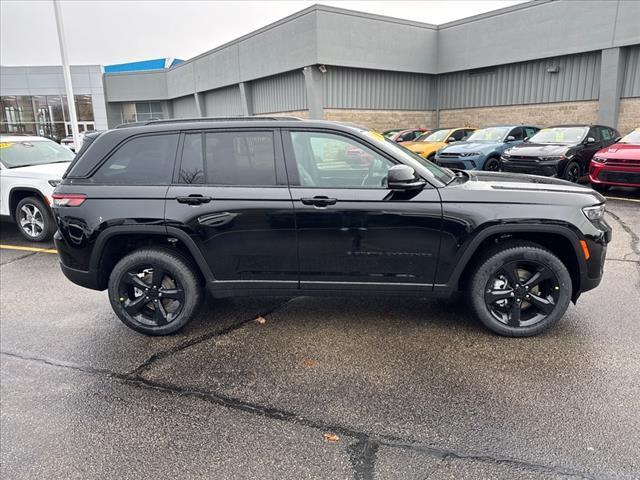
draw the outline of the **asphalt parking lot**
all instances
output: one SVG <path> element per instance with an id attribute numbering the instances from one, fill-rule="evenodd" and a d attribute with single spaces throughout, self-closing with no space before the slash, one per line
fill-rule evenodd
<path id="1" fill-rule="evenodd" d="M 561 323 L 543 336 L 527 339 L 505 339 L 484 331 L 461 303 L 387 298 L 320 299 L 314 298 L 207 301 L 199 317 L 177 336 L 148 338 L 125 328 L 111 311 L 106 293 L 86 290 L 67 282 L 58 267 L 55 253 L 0 248 L 1 442 L 2 477 L 9 479 L 56 478 L 241 478 L 440 479 L 639 478 L 640 470 L 640 194 L 614 191 L 611 196 L 626 195 L 636 201 L 609 200 L 607 217 L 614 230 L 602 285 L 571 306 Z M 21 240 L 12 225 L 1 225 L 1 244 L 32 247 Z"/>

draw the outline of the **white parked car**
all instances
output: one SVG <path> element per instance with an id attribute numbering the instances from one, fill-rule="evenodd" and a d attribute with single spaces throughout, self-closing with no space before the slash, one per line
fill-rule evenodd
<path id="1" fill-rule="evenodd" d="M 14 221 L 22 235 L 30 241 L 41 242 L 51 238 L 56 229 L 50 207 L 52 203 L 51 196 L 55 187 L 61 180 L 63 174 L 75 156 L 69 149 L 43 137 L 31 136 L 0 136 L 0 215 L 5 219 Z"/>

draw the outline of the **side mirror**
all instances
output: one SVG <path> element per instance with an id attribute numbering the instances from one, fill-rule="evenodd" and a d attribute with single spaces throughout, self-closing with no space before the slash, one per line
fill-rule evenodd
<path id="1" fill-rule="evenodd" d="M 455 142 L 457 140 L 453 137 L 454 136 L 450 137 L 446 140 L 446 144 L 447 143 Z"/>
<path id="2" fill-rule="evenodd" d="M 527 136 L 528 137 L 525 137 L 523 141 L 526 142 L 528 142 L 531 137 Z"/>
<path id="3" fill-rule="evenodd" d="M 588 137 L 586 140 L 586 144 L 592 144 L 596 143 L 596 141 L 594 137 Z"/>
<path id="4" fill-rule="evenodd" d="M 506 142 L 512 142 L 516 140 L 514 136 L 510 135 L 508 137 L 507 135 Z"/>
<path id="5" fill-rule="evenodd" d="M 407 165 L 401 164 L 399 165 L 394 165 L 388 169 L 387 180 L 388 188 L 392 190 L 399 190 L 403 191 L 407 190 L 422 189 L 426 184 L 425 180 L 417 177 L 414 169 Z"/>

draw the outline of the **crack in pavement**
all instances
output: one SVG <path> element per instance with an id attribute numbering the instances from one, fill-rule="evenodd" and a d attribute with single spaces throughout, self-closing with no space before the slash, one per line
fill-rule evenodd
<path id="1" fill-rule="evenodd" d="M 272 314 L 289 303 L 294 299 L 290 299 L 278 305 L 249 319 L 246 319 L 231 325 L 222 330 L 210 332 L 190 339 L 166 350 L 153 354 L 145 361 L 137 367 L 130 371 L 127 375 L 133 377 L 138 377 L 152 366 L 156 362 L 168 357 L 195 345 L 216 337 L 226 335 L 235 331 L 252 321 L 259 316 L 265 317 Z"/>
<path id="2" fill-rule="evenodd" d="M 605 212 L 612 217 L 619 223 L 623 230 L 629 234 L 631 238 L 630 246 L 633 253 L 625 254 L 624 258 L 631 254 L 635 254 L 640 255 L 640 238 L 637 233 L 632 230 L 621 217 L 608 210 Z"/>
<path id="3" fill-rule="evenodd" d="M 0 263 L 0 266 L 5 266 L 24 259 L 35 255 L 42 252 L 30 252 L 23 255 L 5 262 Z"/>
<path id="4" fill-rule="evenodd" d="M 453 451 L 442 448 L 392 436 L 372 434 L 360 431 L 338 424 L 331 424 L 318 420 L 307 418 L 302 415 L 272 407 L 249 402 L 215 392 L 181 387 L 173 384 L 158 382 L 127 373 L 123 374 L 105 369 L 86 366 L 50 359 L 29 356 L 14 352 L 1 351 L 0 354 L 16 359 L 44 364 L 54 367 L 74 370 L 93 375 L 103 376 L 120 381 L 128 385 L 152 391 L 199 399 L 215 405 L 267 418 L 273 420 L 288 422 L 324 432 L 333 432 L 358 441 L 348 449 L 356 480 L 372 480 L 375 464 L 376 452 L 380 446 L 414 451 L 444 460 L 451 459 L 476 461 L 486 463 L 509 465 L 542 473 L 561 475 L 588 480 L 592 480 L 596 478 L 574 469 L 534 463 L 519 459 Z"/>

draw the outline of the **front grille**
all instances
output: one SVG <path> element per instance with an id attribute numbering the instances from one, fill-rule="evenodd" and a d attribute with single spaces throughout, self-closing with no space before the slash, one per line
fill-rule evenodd
<path id="1" fill-rule="evenodd" d="M 610 159 L 605 163 L 608 165 L 616 166 L 631 167 L 636 166 L 640 167 L 640 160 L 632 159 Z"/>
<path id="2" fill-rule="evenodd" d="M 442 165 L 448 168 L 464 169 L 466 168 L 463 162 L 447 162 Z"/>
<path id="3" fill-rule="evenodd" d="M 605 170 L 600 172 L 597 179 L 603 182 L 620 183 L 625 183 L 640 184 L 640 172 L 636 173 L 630 172 L 623 172 L 607 171 Z"/>
<path id="4" fill-rule="evenodd" d="M 536 163 L 539 161 L 537 157 L 523 156 L 511 156 L 506 158 L 508 159 L 506 160 L 513 161 L 514 161 L 518 163 L 525 163 L 527 164 Z"/>
<path id="5" fill-rule="evenodd" d="M 438 156 L 442 158 L 458 158 L 460 154 L 456 153 L 443 152 L 438 155 Z"/>

